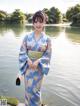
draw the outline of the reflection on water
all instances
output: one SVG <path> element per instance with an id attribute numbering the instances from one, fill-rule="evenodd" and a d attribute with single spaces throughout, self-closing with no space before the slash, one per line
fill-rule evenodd
<path id="1" fill-rule="evenodd" d="M 4 27 L 0 26 L 0 36 L 4 36 L 6 31 L 6 33 L 12 31 L 16 37 L 17 36 L 21 35 L 21 33 L 23 33 L 25 29 L 25 27 L 24 26 L 16 25 L 9 25 L 5 26 L 2 26 Z"/>
<path id="2" fill-rule="evenodd" d="M 72 39 L 72 42 L 80 43 L 80 28 L 74 27 L 70 27 L 72 28 L 66 28 L 65 31 L 67 36 L 71 41 Z"/>
<path id="3" fill-rule="evenodd" d="M 46 34 L 52 36 L 50 37 L 55 37 L 55 39 L 58 35 L 59 37 L 59 34 L 65 30 L 66 35 L 71 41 L 76 43 L 80 43 L 80 29 L 76 27 L 65 27 L 51 26 L 46 26 L 45 29 Z M 31 32 L 33 30 L 33 26 L 31 24 L 29 27 L 29 25 L 25 27 L 26 26 L 20 26 L 18 25 L 12 26 L 8 25 L 10 26 L 2 26 L 4 27 L 0 26 L 0 36 L 4 36 L 6 32 L 7 33 L 11 31 L 11 32 L 15 34 L 13 35 L 17 37 L 27 33 L 27 32 Z"/>
<path id="4" fill-rule="evenodd" d="M 63 28 L 61 27 L 55 27 L 57 26 L 54 27 L 50 26 L 46 26 L 45 29 L 46 34 L 52 36 L 53 37 L 57 37 L 58 36 L 61 31 L 62 33 Z"/>
<path id="5" fill-rule="evenodd" d="M 60 27 L 54 27 L 46 26 L 46 28 L 45 30 L 48 35 L 50 35 L 52 42 L 52 51 L 51 66 L 49 74 L 47 77 L 45 77 L 42 88 L 42 94 L 43 102 L 44 102 L 50 106 L 80 106 L 80 43 L 80 32 L 78 28 Z M 17 97 L 22 103 L 24 100 L 24 83 L 22 82 L 20 87 L 16 87 L 15 82 L 16 77 L 18 70 L 19 72 L 18 60 L 18 56 L 20 44 L 22 42 L 20 42 L 26 33 L 31 31 L 33 30 L 32 26 L 25 26 L 27 27 L 19 26 L 21 27 L 18 26 L 14 27 L 1 27 L 0 30 L 0 95 L 5 95 L 15 97 L 13 96 Z M 79 44 L 76 44 L 77 43 Z"/>

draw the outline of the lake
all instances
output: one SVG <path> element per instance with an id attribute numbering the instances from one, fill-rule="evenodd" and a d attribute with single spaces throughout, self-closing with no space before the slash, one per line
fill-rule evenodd
<path id="1" fill-rule="evenodd" d="M 80 106 L 80 28 L 67 26 L 66 25 L 64 26 L 46 26 L 45 29 L 46 35 L 47 33 L 50 37 L 52 42 L 52 50 L 51 65 L 50 70 L 48 76 L 45 76 L 43 83 L 42 90 L 41 88 L 42 94 L 42 98 L 44 103 L 48 104 L 48 106 Z M 17 74 L 19 70 L 18 57 L 20 47 L 22 40 L 27 33 L 33 30 L 32 26 L 29 26 L 29 25 L 25 27 L 23 26 L 13 26 L 15 27 L 10 26 L 0 27 L 0 95 L 15 97 L 16 97 L 21 101 L 19 102 L 24 102 L 24 81 L 21 82 L 21 86 L 19 87 L 15 85 L 15 82 Z"/>

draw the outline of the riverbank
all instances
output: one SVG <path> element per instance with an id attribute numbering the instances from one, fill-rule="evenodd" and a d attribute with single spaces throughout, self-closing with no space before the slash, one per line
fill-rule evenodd
<path id="1" fill-rule="evenodd" d="M 70 26 L 71 24 L 71 22 L 67 22 L 69 23 L 65 23 L 53 24 L 45 24 L 45 26 Z M 27 23 L 27 24 L 24 25 L 26 26 L 33 26 L 33 24 L 31 24 Z"/>

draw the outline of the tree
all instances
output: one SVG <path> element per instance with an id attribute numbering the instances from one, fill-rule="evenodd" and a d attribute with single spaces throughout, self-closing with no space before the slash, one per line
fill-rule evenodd
<path id="1" fill-rule="evenodd" d="M 79 26 L 80 28 L 80 12 L 78 13 L 77 14 L 72 16 L 72 25 L 75 26 Z"/>
<path id="2" fill-rule="evenodd" d="M 6 19 L 7 13 L 3 11 L 0 11 L 0 23 L 4 23 L 5 19 Z"/>
<path id="3" fill-rule="evenodd" d="M 33 14 L 28 14 L 27 17 L 27 21 L 30 23 L 32 23 L 32 20 Z"/>
<path id="4" fill-rule="evenodd" d="M 26 18 L 23 12 L 20 11 L 20 9 L 17 9 L 12 13 L 11 18 L 11 23 L 22 24 L 25 22 L 25 18 Z"/>
<path id="5" fill-rule="evenodd" d="M 62 14 L 62 21 L 64 22 L 68 22 L 68 20 L 66 18 L 66 14 Z"/>
<path id="6" fill-rule="evenodd" d="M 49 23 L 51 23 L 52 24 L 61 22 L 61 17 L 62 19 L 60 11 L 58 11 L 60 10 L 54 7 L 53 7 L 51 8 L 50 9 L 48 13 L 48 19 L 49 17 L 48 22 Z"/>
<path id="7" fill-rule="evenodd" d="M 77 5 L 68 9 L 66 13 L 66 17 L 68 20 L 69 21 L 73 21 L 72 17 L 76 15 L 80 12 L 80 5 L 78 3 Z"/>

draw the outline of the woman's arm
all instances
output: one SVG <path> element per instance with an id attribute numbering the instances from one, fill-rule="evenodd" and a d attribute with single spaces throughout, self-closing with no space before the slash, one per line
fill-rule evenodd
<path id="1" fill-rule="evenodd" d="M 32 63 L 32 62 L 28 56 L 27 43 L 27 35 L 24 39 L 20 48 L 19 57 L 19 67 L 21 75 L 23 75 L 26 71 L 28 67 L 31 67 Z"/>
<path id="2" fill-rule="evenodd" d="M 43 56 L 39 59 L 39 66 L 41 69 L 42 73 L 47 75 L 50 67 L 51 54 L 52 52 L 51 39 L 49 37 L 47 40 L 47 47 L 44 53 L 43 52 Z"/>

